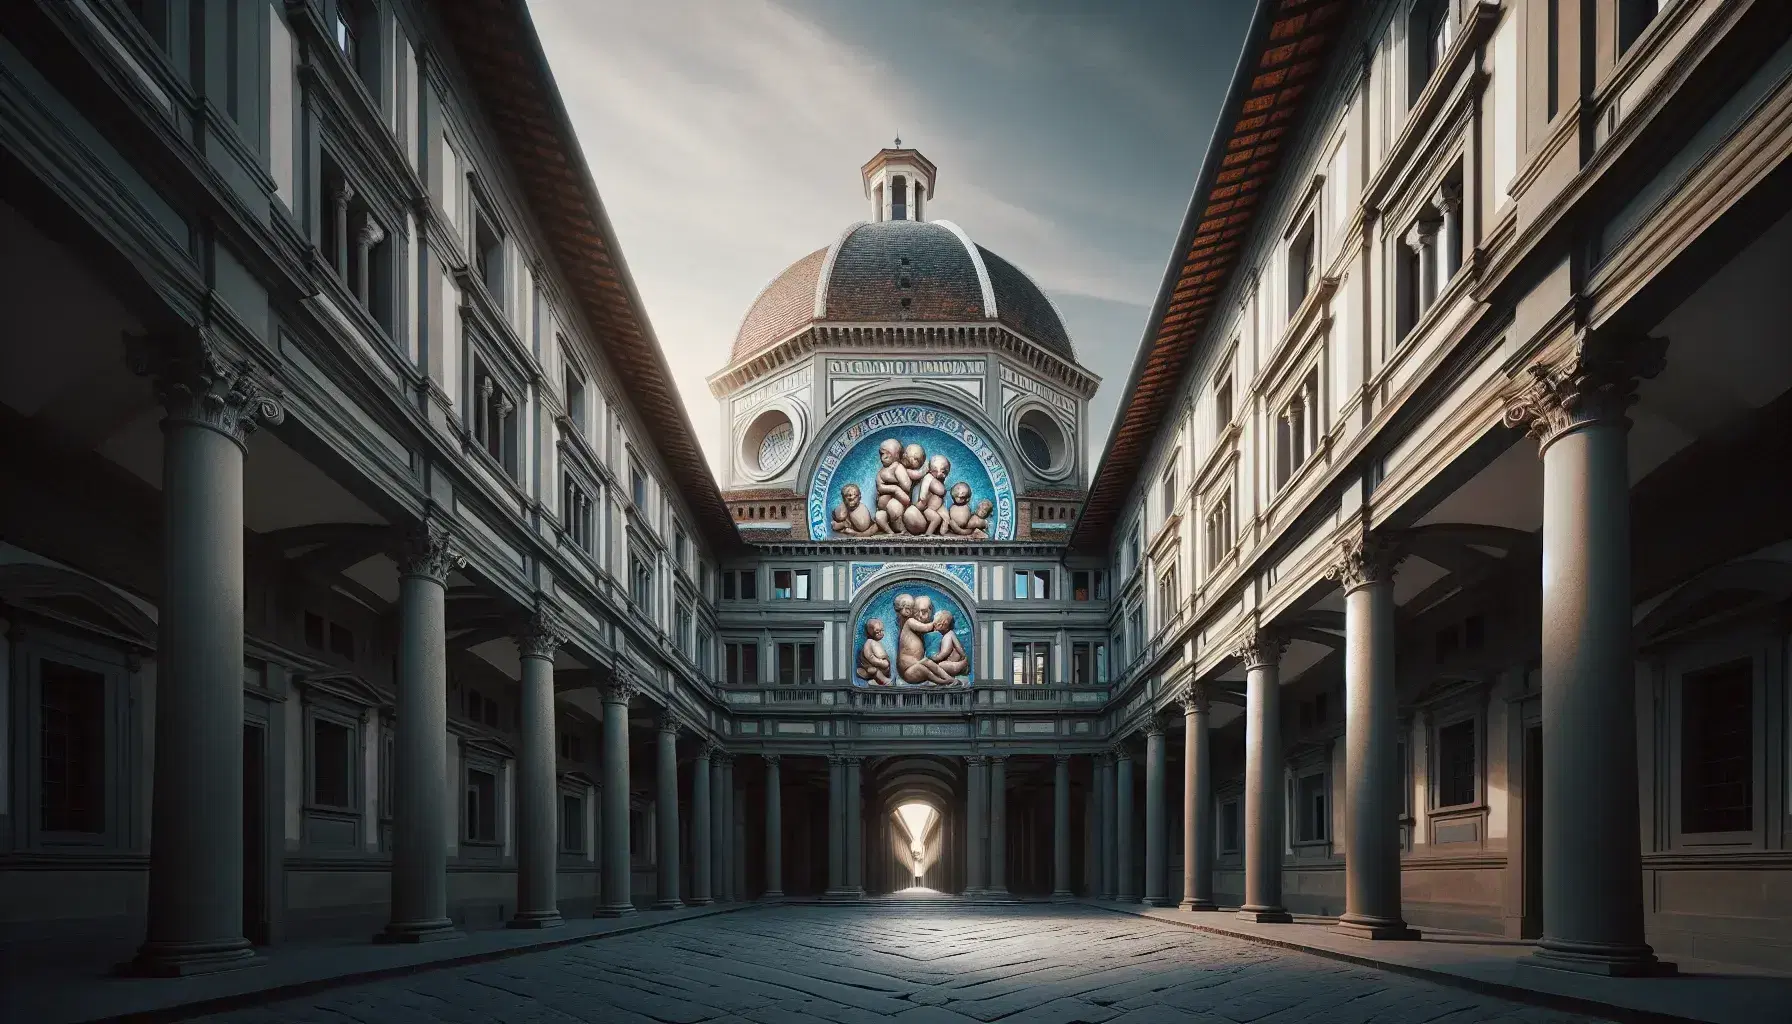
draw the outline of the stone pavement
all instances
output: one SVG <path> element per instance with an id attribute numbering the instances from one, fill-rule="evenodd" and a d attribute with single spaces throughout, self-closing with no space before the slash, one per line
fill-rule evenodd
<path id="1" fill-rule="evenodd" d="M 632 934 L 341 988 L 312 996 L 199 1018 L 211 1024 L 484 1024 L 680 1024 L 750 1022 L 759 1024 L 1012 1021 L 1030 1024 L 1201 1022 L 1245 1024 L 1351 1024 L 1355 1022 L 1564 1022 L 1592 1020 L 1330 959 L 1078 905 L 975 906 L 884 902 L 850 907 L 787 905 L 677 922 Z"/>

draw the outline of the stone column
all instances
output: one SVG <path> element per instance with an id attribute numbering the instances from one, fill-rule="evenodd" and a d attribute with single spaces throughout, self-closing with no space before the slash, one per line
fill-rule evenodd
<path id="1" fill-rule="evenodd" d="M 844 758 L 840 755 L 829 754 L 827 758 L 829 781 L 829 806 L 826 826 L 829 852 L 828 885 L 823 898 L 838 899 L 843 897 L 845 888 L 844 842 L 845 792 L 845 773 Z"/>
<path id="2" fill-rule="evenodd" d="M 157 976 L 175 976 L 230 969 L 260 962 L 242 932 L 243 790 L 243 480 L 246 437 L 261 423 L 276 424 L 283 418 L 278 392 L 246 361 L 233 361 L 208 331 L 171 340 L 130 339 L 128 355 L 134 372 L 152 377 L 163 407 L 163 583 L 160 614 L 146 939 L 126 971 Z M 436 642 L 440 650 L 440 590 L 437 586 Z"/>
<path id="3" fill-rule="evenodd" d="M 1166 789 L 1167 749 L 1164 724 L 1154 715 L 1145 727 L 1146 741 L 1146 833 L 1144 902 L 1154 906 L 1171 906 L 1174 902 L 1169 896 L 1167 886 L 1167 805 Z"/>
<path id="4" fill-rule="evenodd" d="M 1642 878 L 1630 554 L 1626 408 L 1634 399 L 1637 379 L 1659 373 L 1666 343 L 1659 339 L 1616 340 L 1591 336 L 1563 366 L 1531 368 L 1531 383 L 1512 403 L 1506 418 L 1539 438 L 1544 480 L 1541 661 L 1543 750 L 1543 937 L 1529 963 L 1590 973 L 1623 976 L 1670 973 L 1674 966 L 1658 961 L 1645 939 Z"/>
<path id="5" fill-rule="evenodd" d="M 988 787 L 986 773 L 986 757 L 978 755 L 966 756 L 968 790 L 966 819 L 967 825 L 967 894 L 982 895 L 988 890 L 987 873 L 988 862 L 985 832 L 987 825 L 987 809 Z"/>
<path id="6" fill-rule="evenodd" d="M 1179 909 L 1191 911 L 1218 909 L 1213 899 L 1212 874 L 1215 845 L 1209 727 L 1209 702 L 1205 684 L 1195 682 L 1180 697 L 1184 710 L 1185 733 L 1184 772 L 1183 898 Z"/>
<path id="7" fill-rule="evenodd" d="M 1269 923 L 1281 923 L 1293 920 L 1280 901 L 1285 805 L 1282 783 L 1283 763 L 1280 740 L 1278 663 L 1287 641 L 1269 631 L 1259 630 L 1247 635 L 1236 652 L 1247 671 L 1245 803 L 1245 902 L 1237 915 L 1243 919 Z"/>
<path id="8" fill-rule="evenodd" d="M 384 231 L 370 215 L 364 217 L 356 238 L 358 258 L 355 279 L 351 286 L 364 308 L 370 305 L 369 285 L 370 281 L 370 256 L 372 248 L 385 239 Z"/>
<path id="9" fill-rule="evenodd" d="M 339 180 L 331 193 L 332 207 L 329 215 L 333 218 L 334 250 L 329 256 L 344 283 L 348 285 L 349 259 L 348 211 L 350 203 L 355 194 L 352 188 L 344 181 Z"/>
<path id="10" fill-rule="evenodd" d="M 1441 213 L 1442 219 L 1436 245 L 1438 252 L 1438 287 L 1440 291 L 1448 285 L 1460 268 L 1459 261 L 1464 249 L 1462 186 L 1452 182 L 1441 186 L 1433 201 Z"/>
<path id="11" fill-rule="evenodd" d="M 720 856 L 724 866 L 724 880 L 723 898 L 731 902 L 742 899 L 739 861 L 741 854 L 738 832 L 737 807 L 738 795 L 734 770 L 734 754 L 723 754 L 720 760 L 724 785 L 723 790 L 724 816 L 725 825 Z"/>
<path id="12" fill-rule="evenodd" d="M 516 928 L 547 928 L 563 924 L 557 905 L 558 837 L 558 796 L 554 677 L 554 653 L 565 640 L 564 632 L 548 618 L 537 613 L 515 638 L 521 666 L 521 705 L 516 794 L 517 850 L 517 910 L 509 925 Z"/>
<path id="13" fill-rule="evenodd" d="M 765 836 L 766 890 L 761 899 L 770 900 L 783 898 L 782 877 L 781 756 L 774 754 L 764 755 L 765 765 Z"/>
<path id="14" fill-rule="evenodd" d="M 855 899 L 864 896 L 863 873 L 864 852 L 862 836 L 862 817 L 863 803 L 861 765 L 861 758 L 849 757 L 845 759 L 846 783 L 846 820 L 844 854 L 846 887 Z"/>
<path id="15" fill-rule="evenodd" d="M 700 749 L 694 762 L 692 778 L 691 837 L 692 864 L 690 904 L 696 906 L 706 905 L 712 903 L 713 844 L 712 833 L 711 780 L 713 744 L 706 743 Z"/>
<path id="16" fill-rule="evenodd" d="M 1101 899 L 1116 900 L 1118 893 L 1118 864 L 1116 780 L 1116 755 L 1113 750 L 1102 754 L 1099 762 L 1101 775 L 1098 796 L 1101 807 L 1100 820 L 1101 838 L 1102 884 Z"/>
<path id="17" fill-rule="evenodd" d="M 712 892 L 715 902 L 725 902 L 728 898 L 729 883 L 727 853 L 732 829 L 728 807 L 728 780 L 725 765 L 728 755 L 719 748 L 714 748 L 711 757 L 711 789 Z"/>
<path id="18" fill-rule="evenodd" d="M 1052 898 L 1056 901 L 1069 901 L 1075 898 L 1070 886 L 1070 783 L 1069 770 L 1070 754 L 1056 754 L 1054 758 L 1054 834 L 1053 889 Z"/>
<path id="19" fill-rule="evenodd" d="M 989 824 L 988 847 L 988 890 L 993 895 L 1007 897 L 1006 874 L 1007 834 L 1006 805 L 1005 756 L 992 756 L 988 758 L 989 772 L 988 820 Z"/>
<path id="20" fill-rule="evenodd" d="M 438 524 L 428 523 L 408 536 L 401 554 L 399 680 L 394 742 L 394 815 L 390 921 L 379 939 L 406 943 L 459 936 L 447 916 L 445 837 L 452 833 L 452 810 L 445 788 L 447 711 L 446 703 L 445 586 L 448 573 L 465 562 L 451 550 L 449 533 Z"/>
<path id="21" fill-rule="evenodd" d="M 684 906 L 679 893 L 679 828 L 677 750 L 678 724 L 669 714 L 663 714 L 658 728 L 656 789 L 657 856 L 656 860 L 657 894 L 655 909 L 678 909 Z"/>
<path id="22" fill-rule="evenodd" d="M 1348 541 L 1328 574 L 1341 581 L 1346 601 L 1345 669 L 1346 702 L 1345 836 L 1346 902 L 1337 926 L 1346 933 L 1373 939 L 1415 939 L 1419 935 L 1402 921 L 1399 827 L 1401 771 L 1397 758 L 1398 739 L 1393 577 L 1399 554 L 1381 538 L 1366 536 Z"/>
<path id="23" fill-rule="evenodd" d="M 1131 752 L 1121 745 L 1115 753 L 1116 791 L 1115 829 L 1117 854 L 1116 899 L 1122 902 L 1137 902 L 1138 898 L 1133 871 L 1135 856 L 1133 828 L 1134 815 L 1133 762 Z"/>
<path id="24" fill-rule="evenodd" d="M 618 669 L 602 690 L 603 732 L 603 828 L 602 893 L 596 917 L 619 917 L 633 914 L 630 839 L 629 704 L 639 691 L 639 682 L 624 669 Z"/>

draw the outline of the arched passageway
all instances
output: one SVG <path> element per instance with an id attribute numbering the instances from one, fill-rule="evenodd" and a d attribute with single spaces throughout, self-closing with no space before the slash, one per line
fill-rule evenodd
<path id="1" fill-rule="evenodd" d="M 868 765 L 864 846 L 864 886 L 868 894 L 885 894 L 919 886 L 945 893 L 958 893 L 963 887 L 962 769 L 958 759 L 900 755 L 877 759 Z"/>

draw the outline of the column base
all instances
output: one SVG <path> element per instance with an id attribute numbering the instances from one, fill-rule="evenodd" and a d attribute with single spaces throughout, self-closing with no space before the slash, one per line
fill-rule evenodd
<path id="1" fill-rule="evenodd" d="M 1220 909 L 1218 905 L 1209 899 L 1203 898 L 1196 899 L 1184 898 L 1177 906 L 1179 910 L 1192 912 L 1209 911 L 1216 911 Z"/>
<path id="2" fill-rule="evenodd" d="M 653 904 L 652 909 L 660 911 L 665 911 L 682 909 L 686 904 L 681 900 L 674 898 L 670 899 L 662 899 L 658 900 Z"/>
<path id="3" fill-rule="evenodd" d="M 687 901 L 687 905 L 693 907 L 709 905 L 715 901 L 708 897 L 695 897 Z"/>
<path id="4" fill-rule="evenodd" d="M 1052 902 L 1074 902 L 1077 898 L 1075 894 L 1069 890 L 1065 889 L 1057 889 L 1051 895 Z"/>
<path id="5" fill-rule="evenodd" d="M 1115 901 L 1130 904 L 1135 904 L 1140 902 L 1140 898 L 1137 894 L 1129 893 L 1122 893 L 1114 897 Z"/>
<path id="6" fill-rule="evenodd" d="M 1335 925 L 1337 932 L 1355 937 L 1370 940 L 1418 940 L 1421 933 L 1398 919 L 1390 919 L 1344 916 L 1339 918 Z"/>
<path id="7" fill-rule="evenodd" d="M 519 912 L 507 923 L 507 927 L 515 929 L 548 929 L 562 926 L 565 922 L 562 916 L 556 911 L 532 911 L 528 912 Z"/>
<path id="8" fill-rule="evenodd" d="M 465 938 L 465 933 L 454 927 L 453 922 L 445 917 L 438 920 L 415 922 L 390 922 L 384 930 L 373 937 L 373 942 L 387 944 L 412 944 Z"/>
<path id="9" fill-rule="evenodd" d="M 1176 906 L 1176 902 L 1165 896 L 1146 896 L 1141 901 L 1142 904 L 1156 907 L 1171 907 Z"/>
<path id="10" fill-rule="evenodd" d="M 598 907 L 593 914 L 593 918 L 619 918 L 631 916 L 637 913 L 637 908 L 630 904 L 608 904 Z"/>
<path id="11" fill-rule="evenodd" d="M 860 898 L 859 894 L 850 889 L 831 889 L 824 892 L 820 898 L 823 902 L 838 903 L 858 902 Z"/>
<path id="12" fill-rule="evenodd" d="M 257 954 L 247 939 L 236 938 L 229 940 L 202 942 L 146 942 L 132 960 L 116 965 L 115 974 L 133 977 L 174 978 L 229 971 L 265 965 L 267 959 Z"/>
<path id="13" fill-rule="evenodd" d="M 1677 964 L 1657 959 L 1649 946 L 1610 946 L 1545 939 L 1536 952 L 1517 961 L 1521 967 L 1612 977 L 1669 977 L 1677 974 Z"/>
<path id="14" fill-rule="evenodd" d="M 780 890 L 767 890 L 758 898 L 758 902 L 774 902 L 784 900 L 786 897 L 784 892 Z"/>
<path id="15" fill-rule="evenodd" d="M 1237 919 L 1257 923 L 1292 923 L 1292 917 L 1283 907 L 1268 907 L 1246 906 L 1239 909 L 1236 914 Z"/>

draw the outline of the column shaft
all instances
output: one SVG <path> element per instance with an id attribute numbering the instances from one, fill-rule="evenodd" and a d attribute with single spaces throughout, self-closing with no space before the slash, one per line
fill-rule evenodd
<path id="1" fill-rule="evenodd" d="M 679 875 L 680 871 L 677 754 L 677 725 L 669 720 L 662 723 L 658 732 L 656 781 L 657 861 L 656 865 L 657 887 L 656 909 L 677 909 L 683 906 L 679 891 Z"/>
<path id="2" fill-rule="evenodd" d="M 985 832 L 987 825 L 987 807 L 988 789 L 984 756 L 972 756 L 966 757 L 967 771 L 967 879 L 966 892 L 981 895 L 987 890 L 987 873 L 988 862 Z"/>
<path id="3" fill-rule="evenodd" d="M 712 748 L 706 745 L 698 754 L 692 772 L 691 842 L 692 859 L 690 904 L 695 905 L 706 905 L 712 902 L 712 855 L 711 760 Z"/>
<path id="4" fill-rule="evenodd" d="M 447 914 L 446 875 L 446 843 L 452 828 L 445 783 L 447 729 L 445 619 L 445 582 L 448 571 L 459 560 L 449 552 L 446 534 L 424 529 L 411 537 L 400 584 L 400 640 L 398 656 L 398 703 L 394 734 L 394 814 L 390 920 L 381 938 L 388 941 L 413 942 L 458 936 Z"/>
<path id="5" fill-rule="evenodd" d="M 1184 701 L 1185 742 L 1184 759 L 1184 869 L 1182 910 L 1215 910 L 1212 886 L 1214 847 L 1212 783 L 1210 758 L 1209 709 L 1205 690 L 1193 690 Z"/>
<path id="6" fill-rule="evenodd" d="M 1130 752 L 1121 749 L 1116 758 L 1116 846 L 1117 852 L 1116 899 L 1123 902 L 1136 902 L 1138 898 L 1134 869 L 1136 865 L 1133 828 L 1134 816 L 1133 762 Z"/>
<path id="7" fill-rule="evenodd" d="M 782 887 L 782 870 L 781 757 L 769 754 L 765 759 L 765 835 L 766 889 L 762 899 L 777 899 L 785 896 Z"/>
<path id="8" fill-rule="evenodd" d="M 1338 926 L 1347 932 L 1375 939 L 1411 939 L 1418 935 L 1402 921 L 1398 830 L 1400 769 L 1396 756 L 1398 736 L 1393 585 L 1393 564 L 1388 552 L 1371 539 L 1349 550 L 1338 570 L 1346 586 L 1346 737 L 1345 808 L 1346 906 Z"/>
<path id="9" fill-rule="evenodd" d="M 617 677 L 603 690 L 603 837 L 604 847 L 601 871 L 602 891 L 597 917 L 618 917 L 634 914 L 630 844 L 630 798 L 629 703 L 638 688 L 630 678 Z"/>
<path id="10" fill-rule="evenodd" d="M 724 815 L 725 825 L 721 857 L 724 865 L 724 897 L 730 901 L 737 901 L 743 898 L 739 862 L 741 854 L 738 832 L 738 793 L 734 771 L 734 754 L 727 754 L 722 759 Z"/>
<path id="11" fill-rule="evenodd" d="M 537 621 L 517 639 L 521 668 L 520 740 L 517 763 L 517 910 L 509 925 L 513 927 L 552 927 L 563 923 L 557 906 L 558 834 L 553 658 L 561 637 L 543 622 Z"/>
<path id="12" fill-rule="evenodd" d="M 989 794 L 988 816 L 989 826 L 988 855 L 989 891 L 993 894 L 1007 896 L 1006 874 L 1007 860 L 1007 798 L 1005 769 L 1006 757 L 990 757 L 989 762 Z"/>
<path id="13" fill-rule="evenodd" d="M 1287 922 L 1293 920 L 1281 903 L 1281 877 L 1284 843 L 1284 801 L 1281 782 L 1283 768 L 1280 737 L 1278 661 L 1286 643 L 1260 632 L 1252 637 L 1241 652 L 1247 668 L 1245 807 L 1245 847 L 1246 895 L 1238 916 L 1261 922 Z"/>
<path id="14" fill-rule="evenodd" d="M 712 895 L 717 902 L 727 901 L 729 892 L 727 852 L 731 830 L 728 807 L 728 780 L 724 764 L 728 755 L 718 750 L 713 752 L 711 760 L 712 806 L 711 838 L 713 855 L 712 864 Z"/>
<path id="15" fill-rule="evenodd" d="M 1054 803 L 1053 900 L 1070 900 L 1075 898 L 1070 886 L 1070 790 L 1069 755 L 1054 755 Z"/>
<path id="16" fill-rule="evenodd" d="M 1147 726 L 1146 785 L 1145 873 L 1143 902 L 1155 906 L 1170 906 L 1173 902 L 1168 895 L 1167 864 L 1167 814 L 1166 795 L 1167 745 L 1162 723 L 1154 721 Z"/>
<path id="17" fill-rule="evenodd" d="M 863 895 L 863 871 L 864 851 L 862 839 L 862 818 L 863 802 L 861 768 L 859 758 L 849 758 L 846 762 L 846 822 L 844 856 L 847 889 L 856 897 Z"/>
<path id="18" fill-rule="evenodd" d="M 255 962 L 252 947 L 242 934 L 243 584 L 243 449 L 235 438 L 207 425 L 176 417 L 173 408 L 164 422 L 164 587 L 160 610 L 147 937 L 130 970 L 151 975 L 181 975 L 241 967 Z"/>
<path id="19" fill-rule="evenodd" d="M 1101 764 L 1101 781 L 1099 795 L 1101 806 L 1102 898 L 1110 900 L 1117 898 L 1119 890 L 1118 882 L 1119 872 L 1118 848 L 1117 805 L 1116 795 L 1117 781 L 1116 762 L 1113 753 L 1103 756 Z"/>

